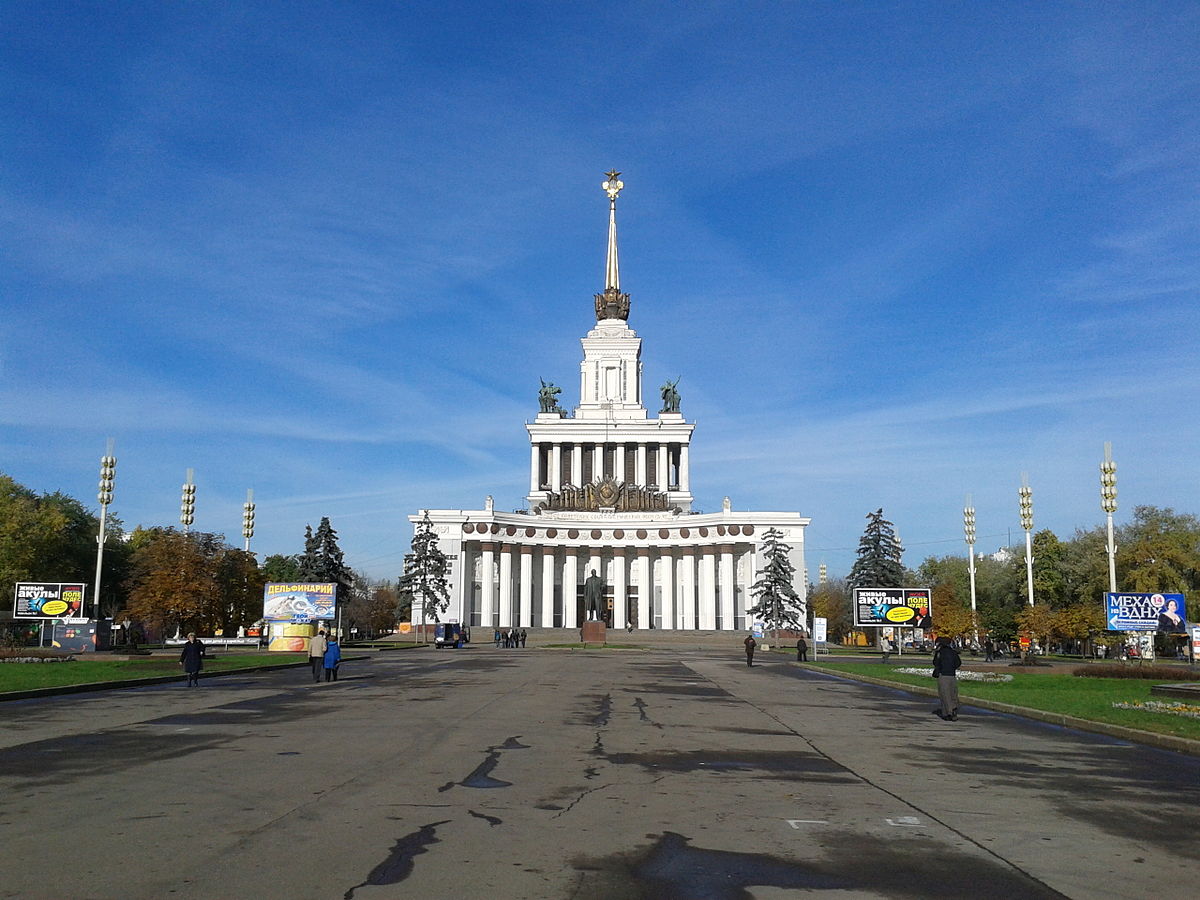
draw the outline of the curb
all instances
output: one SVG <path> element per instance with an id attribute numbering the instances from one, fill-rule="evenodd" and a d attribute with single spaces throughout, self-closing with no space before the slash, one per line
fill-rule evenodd
<path id="1" fill-rule="evenodd" d="M 98 682 L 6 692 L 0 692 L 0 702 L 35 698 L 110 690 L 117 690 L 173 683 L 183 679 L 183 673 L 177 675 L 157 676 L 117 681 Z M 218 672 L 200 673 L 201 678 L 210 678 L 309 667 L 308 661 L 287 664 L 241 668 Z M 343 657 L 343 661 L 351 661 L 369 659 L 365 656 Z"/>
<path id="2" fill-rule="evenodd" d="M 994 701 L 971 697 L 962 697 L 962 705 L 976 707 L 1103 735 L 1194 756 L 1200 757 L 1200 740 L 1196 740 L 1094 721 L 1056 713 Z M 937 690 L 868 676 L 826 669 L 813 665 L 793 662 L 789 665 L 837 677 L 900 690 L 917 695 L 937 697 Z"/>

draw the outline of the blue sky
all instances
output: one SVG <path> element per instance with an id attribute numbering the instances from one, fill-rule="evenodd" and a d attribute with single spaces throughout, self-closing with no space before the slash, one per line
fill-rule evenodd
<path id="1" fill-rule="evenodd" d="M 395 577 L 412 533 L 405 516 L 421 507 L 521 507 L 529 475 L 524 422 L 536 414 L 538 377 L 562 384 L 564 406 L 577 402 L 580 338 L 593 323 L 592 294 L 602 288 L 607 210 L 601 173 L 616 166 L 627 186 L 619 204 L 621 263 L 650 388 L 679 375 L 684 414 L 696 421 L 691 477 L 699 508 L 792 509 L 811 517 L 808 565 L 846 573 L 868 512 L 882 506 L 908 548 L 906 563 L 962 550 L 962 501 L 973 494 L 982 550 L 1020 539 L 1016 488 L 1026 470 L 1034 490 L 1035 524 L 1065 536 L 1100 523 L 1098 468 L 1105 440 L 1114 442 L 1122 522 L 1137 503 L 1200 512 L 1197 334 L 1200 316 L 1200 7 L 1193 3 L 405 3 L 5 3 L 0 20 L 0 469 L 31 488 L 91 498 L 106 437 L 117 439 L 116 512 L 128 526 L 178 523 L 179 487 L 188 466 L 197 470 L 196 527 L 237 537 L 246 488 L 256 489 L 259 554 L 298 552 L 305 524 L 330 515 L 351 565 L 375 577 Z"/>

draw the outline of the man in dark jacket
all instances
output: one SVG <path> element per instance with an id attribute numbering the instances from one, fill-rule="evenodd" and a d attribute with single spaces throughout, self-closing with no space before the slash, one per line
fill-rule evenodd
<path id="1" fill-rule="evenodd" d="M 186 641 L 183 645 L 180 657 L 180 662 L 187 676 L 187 686 L 198 686 L 198 677 L 202 667 L 202 663 L 205 653 L 205 647 L 196 637 L 195 633 L 189 633 Z"/>
<path id="2" fill-rule="evenodd" d="M 751 667 L 755 650 L 757 646 L 757 643 L 752 635 L 748 635 L 744 642 L 747 662 L 747 666 Z"/>
<path id="3" fill-rule="evenodd" d="M 961 664 L 961 658 L 948 637 L 940 636 L 937 640 L 937 645 L 932 658 L 933 671 L 932 675 L 937 679 L 940 707 L 934 712 L 945 720 L 956 721 L 959 704 L 959 698 L 956 673 Z"/>

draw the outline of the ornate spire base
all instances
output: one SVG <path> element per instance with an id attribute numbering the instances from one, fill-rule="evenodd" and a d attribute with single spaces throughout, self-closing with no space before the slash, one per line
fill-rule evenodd
<path id="1" fill-rule="evenodd" d="M 628 320 L 630 308 L 630 294 L 621 292 L 617 287 L 609 287 L 602 293 L 595 294 L 595 309 L 597 321 L 605 319 L 613 319 Z"/>

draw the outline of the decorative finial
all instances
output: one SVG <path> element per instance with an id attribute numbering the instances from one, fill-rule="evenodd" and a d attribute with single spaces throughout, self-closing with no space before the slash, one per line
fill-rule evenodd
<path id="1" fill-rule="evenodd" d="M 610 319 L 627 319 L 629 311 L 629 296 L 620 292 L 620 286 L 615 209 L 616 199 L 625 185 L 617 178 L 621 173 L 613 169 L 606 173 L 607 179 L 602 185 L 610 200 L 610 212 L 606 266 L 605 289 L 603 293 L 596 295 L 596 312 L 597 320 Z"/>
<path id="2" fill-rule="evenodd" d="M 606 191 L 610 199 L 610 203 L 614 205 L 617 197 L 624 186 L 622 182 L 618 180 L 618 175 L 622 174 L 614 169 L 606 173 L 608 180 L 602 184 L 602 188 Z"/>

